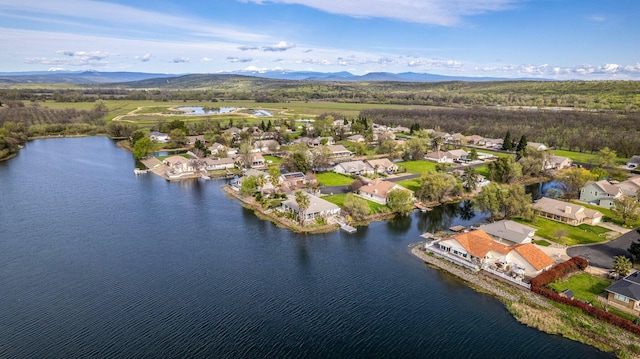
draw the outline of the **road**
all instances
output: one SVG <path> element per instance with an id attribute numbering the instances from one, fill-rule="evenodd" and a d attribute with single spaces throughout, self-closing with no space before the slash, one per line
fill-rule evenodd
<path id="1" fill-rule="evenodd" d="M 576 246 L 567 249 L 568 256 L 580 256 L 587 259 L 592 266 L 609 269 L 613 268 L 613 257 L 620 255 L 630 257 L 628 250 L 632 242 L 640 240 L 640 228 L 638 228 L 628 232 L 617 238 L 606 243 L 592 245 Z"/>

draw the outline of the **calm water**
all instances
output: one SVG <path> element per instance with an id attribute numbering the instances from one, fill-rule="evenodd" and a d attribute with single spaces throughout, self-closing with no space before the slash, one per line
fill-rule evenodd
<path id="1" fill-rule="evenodd" d="M 296 235 L 259 219 L 223 194 L 217 181 L 168 182 L 153 175 L 133 176 L 133 157 L 105 138 L 34 140 L 13 160 L 0 164 L 0 358 L 125 357 L 209 357 L 214 358 L 333 357 L 420 357 L 577 358 L 606 356 L 590 347 L 519 325 L 496 299 L 473 291 L 454 278 L 427 267 L 409 253 L 408 245 L 429 225 L 419 212 L 404 221 L 377 222 L 353 235 L 341 232 L 312 236 Z"/>
<path id="2" fill-rule="evenodd" d="M 183 107 L 178 107 L 177 109 L 182 111 L 186 111 L 190 115 L 195 115 L 218 114 L 224 114 L 229 113 L 238 109 L 239 108 L 233 107 L 222 107 L 210 110 L 206 110 L 202 107 L 196 106 L 187 106 Z M 254 115 L 260 117 L 266 117 L 273 116 L 271 112 L 264 110 L 250 110 L 249 112 Z"/>

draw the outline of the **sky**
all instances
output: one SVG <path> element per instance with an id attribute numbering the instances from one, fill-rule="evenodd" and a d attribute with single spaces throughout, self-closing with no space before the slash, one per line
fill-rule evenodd
<path id="1" fill-rule="evenodd" d="M 231 0 L 110 0 L 0 0 L 0 72 L 45 71 L 122 71 L 179 74 L 242 71 L 314 71 L 327 73 L 346 71 L 358 75 L 374 72 L 414 72 L 456 76 L 596 80 L 640 80 L 640 0 Z"/>

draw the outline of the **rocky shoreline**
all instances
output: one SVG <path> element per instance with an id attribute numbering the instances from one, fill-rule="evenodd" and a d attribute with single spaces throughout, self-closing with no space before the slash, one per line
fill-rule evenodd
<path id="1" fill-rule="evenodd" d="M 411 245 L 411 253 L 431 267 L 448 272 L 462 280 L 475 290 L 492 295 L 504 303 L 509 312 L 521 323 L 549 334 L 558 335 L 592 346 L 606 352 L 613 352 L 620 358 L 640 358 L 640 336 L 634 334 L 599 320 L 571 307 L 559 304 L 521 287 L 507 283 L 481 271 L 473 272 L 450 262 L 430 254 L 424 250 L 424 242 L 420 242 Z"/>

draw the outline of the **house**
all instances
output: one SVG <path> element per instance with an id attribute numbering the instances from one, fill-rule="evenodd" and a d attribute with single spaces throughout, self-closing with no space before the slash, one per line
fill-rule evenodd
<path id="1" fill-rule="evenodd" d="M 373 169 L 374 173 L 385 173 L 389 174 L 397 172 L 398 168 L 397 164 L 396 164 L 387 158 L 382 158 L 378 159 L 365 160 L 366 163 Z"/>
<path id="2" fill-rule="evenodd" d="M 425 160 L 431 161 L 439 163 L 453 163 L 453 160 L 447 152 L 441 151 L 430 151 L 425 154 Z"/>
<path id="3" fill-rule="evenodd" d="M 347 137 L 347 140 L 353 142 L 365 142 L 365 137 L 361 135 L 352 135 Z"/>
<path id="4" fill-rule="evenodd" d="M 483 138 L 478 144 L 478 145 L 482 145 L 488 148 L 493 148 L 502 149 L 502 148 L 504 141 L 503 139 L 499 139 Z"/>
<path id="5" fill-rule="evenodd" d="M 630 196 L 632 197 L 637 195 L 638 191 L 640 191 L 640 175 L 639 175 L 628 179 L 618 184 L 618 186 L 622 191 L 624 195 Z"/>
<path id="6" fill-rule="evenodd" d="M 392 128 L 389 130 L 395 133 L 404 133 L 408 134 L 412 131 L 409 128 L 401 126 L 396 126 L 398 127 Z"/>
<path id="7" fill-rule="evenodd" d="M 374 169 L 362 160 L 357 160 L 355 161 L 351 161 L 338 163 L 334 168 L 333 171 L 340 174 L 349 175 L 369 175 L 374 173 Z"/>
<path id="8" fill-rule="evenodd" d="M 305 211 L 301 211 L 294 194 L 289 194 L 286 199 L 281 205 L 281 210 L 295 213 L 306 221 L 307 220 L 311 220 L 317 218 L 326 218 L 331 216 L 340 214 L 340 209 L 337 205 L 315 196 L 307 193 L 304 194 L 309 197 L 309 206 Z"/>
<path id="9" fill-rule="evenodd" d="M 539 216 L 561 222 L 576 226 L 583 223 L 587 224 L 594 225 L 600 222 L 602 218 L 602 213 L 576 204 L 553 199 L 547 197 L 543 197 L 535 202 L 533 206 L 534 209 Z"/>
<path id="10" fill-rule="evenodd" d="M 246 156 L 250 162 L 249 167 L 252 168 L 264 168 L 266 165 L 266 161 L 263 156 L 259 153 L 252 153 Z M 245 155 L 238 154 L 233 157 L 235 163 L 241 167 L 245 167 Z"/>
<path id="11" fill-rule="evenodd" d="M 163 164 L 164 164 L 171 168 L 171 172 L 178 174 L 190 173 L 194 172 L 195 168 L 191 160 L 181 156 L 171 156 L 163 160 Z"/>
<path id="12" fill-rule="evenodd" d="M 476 135 L 469 135 L 471 136 L 466 136 L 466 142 L 471 145 L 475 145 L 482 141 L 484 139 L 482 136 Z"/>
<path id="13" fill-rule="evenodd" d="M 218 151 L 224 152 L 226 147 L 223 145 L 217 142 L 215 142 L 208 148 L 211 153 L 213 154 L 217 154 L 220 152 Z"/>
<path id="14" fill-rule="evenodd" d="M 203 160 L 205 167 L 205 169 L 210 171 L 234 168 L 235 167 L 235 163 L 234 159 L 230 158 L 204 158 Z"/>
<path id="15" fill-rule="evenodd" d="M 318 137 L 311 139 L 310 139 L 305 143 L 310 147 L 317 147 L 324 144 L 325 145 L 334 145 L 335 143 L 334 138 L 330 136 L 328 137 Z"/>
<path id="16" fill-rule="evenodd" d="M 630 274 L 606 288 L 608 295 L 609 303 L 613 303 L 632 310 L 640 311 L 640 271 L 635 272 Z"/>
<path id="17" fill-rule="evenodd" d="M 276 140 L 270 139 L 266 139 L 268 140 L 263 140 L 255 141 L 254 146 L 255 149 L 261 152 L 266 153 L 270 153 L 279 150 L 280 146 L 278 142 Z"/>
<path id="18" fill-rule="evenodd" d="M 445 142 L 457 145 L 462 145 L 466 144 L 466 136 L 465 136 L 460 133 L 455 133 L 445 137 Z"/>
<path id="19" fill-rule="evenodd" d="M 440 250 L 456 256 L 471 263 L 479 265 L 484 269 L 490 268 L 505 273 L 512 273 L 520 276 L 533 277 L 545 270 L 549 269 L 554 263 L 552 259 L 542 251 L 530 243 L 521 244 L 509 246 L 494 240 L 485 232 L 481 229 L 462 233 L 440 241 L 436 244 Z"/>
<path id="20" fill-rule="evenodd" d="M 197 135 L 195 136 L 187 136 L 187 145 L 193 146 L 198 141 L 199 141 L 203 144 L 205 144 L 207 142 L 204 136 L 205 135 Z"/>
<path id="21" fill-rule="evenodd" d="M 447 156 L 451 158 L 455 162 L 466 161 L 467 159 L 468 153 L 465 151 L 461 149 L 455 149 L 447 151 Z"/>
<path id="22" fill-rule="evenodd" d="M 553 155 L 548 157 L 545 161 L 544 165 L 544 169 L 548 170 L 551 169 L 556 170 L 560 170 L 568 168 L 572 166 L 573 162 L 570 158 L 561 156 L 560 156 Z"/>
<path id="23" fill-rule="evenodd" d="M 373 180 L 359 189 L 357 195 L 368 200 L 381 204 L 386 204 L 387 202 L 389 193 L 396 190 L 402 190 L 409 191 L 401 186 L 395 183 L 387 181 L 381 180 Z"/>
<path id="24" fill-rule="evenodd" d="M 330 145 L 326 147 L 328 147 L 332 154 L 333 159 L 342 159 L 349 158 L 353 155 L 352 152 L 347 149 L 342 145 Z"/>
<path id="25" fill-rule="evenodd" d="M 606 180 L 601 180 L 596 182 L 591 181 L 586 183 L 585 186 L 580 189 L 580 200 L 585 202 L 590 203 L 607 208 L 612 208 L 614 205 L 614 200 L 621 197 L 623 194 L 622 190 L 618 185 L 618 183 L 613 183 Z"/>
<path id="26" fill-rule="evenodd" d="M 167 134 L 156 131 L 152 131 L 149 136 L 152 142 L 166 143 L 169 142 L 169 135 Z"/>
<path id="27" fill-rule="evenodd" d="M 518 244 L 531 243 L 536 229 L 510 220 L 501 220 L 499 221 L 482 225 L 479 228 L 498 240 L 499 242 L 509 244 Z"/>
<path id="28" fill-rule="evenodd" d="M 548 147 L 545 145 L 541 143 L 532 142 L 528 142 L 527 144 L 527 148 L 530 149 L 538 151 L 543 151 L 548 150 Z"/>

